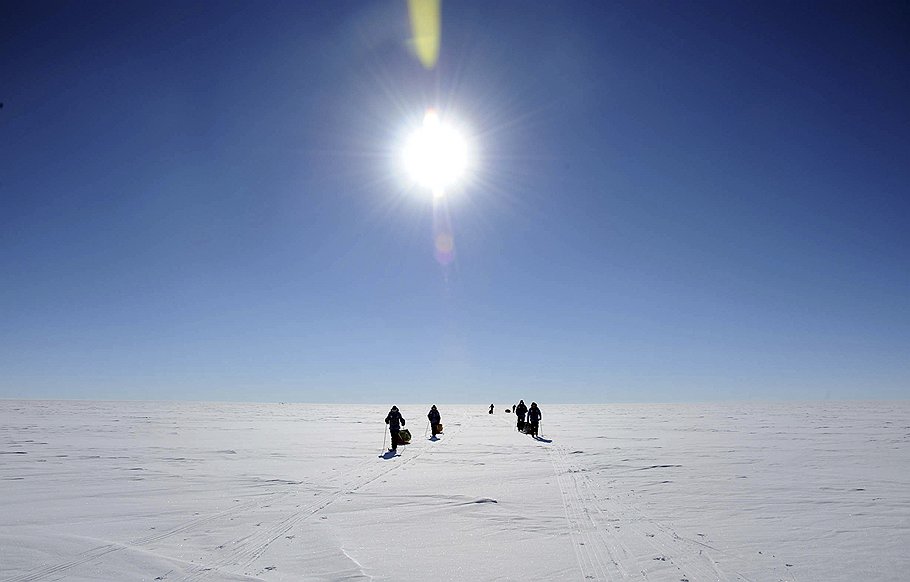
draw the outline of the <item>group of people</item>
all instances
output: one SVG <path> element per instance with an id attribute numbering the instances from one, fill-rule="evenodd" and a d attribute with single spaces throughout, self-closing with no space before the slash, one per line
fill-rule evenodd
<path id="1" fill-rule="evenodd" d="M 540 410 L 536 402 L 532 402 L 529 409 L 522 399 L 520 402 L 514 406 L 513 410 L 517 417 L 517 430 L 525 432 L 536 437 L 538 433 L 539 426 L 542 415 Z"/>
<path id="2" fill-rule="evenodd" d="M 529 409 L 522 400 L 512 408 L 517 417 L 517 429 L 537 437 L 542 414 L 536 403 L 532 402 Z M 402 443 L 400 436 L 401 428 L 406 425 L 406 420 L 401 414 L 397 406 L 392 406 L 385 420 L 391 434 L 391 447 L 390 452 L 396 452 L 398 445 Z M 441 416 L 436 405 L 432 405 L 427 415 L 432 432 L 433 438 L 442 433 Z M 491 404 L 489 414 L 493 413 L 493 404 Z"/>
<path id="3" fill-rule="evenodd" d="M 401 414 L 397 406 L 392 406 L 385 420 L 391 434 L 391 447 L 390 452 L 396 452 L 398 445 L 403 443 L 400 437 L 401 428 L 406 425 L 406 420 Z M 434 438 L 442 432 L 441 417 L 436 405 L 432 405 L 430 410 L 427 416 L 432 430 L 432 437 Z"/>

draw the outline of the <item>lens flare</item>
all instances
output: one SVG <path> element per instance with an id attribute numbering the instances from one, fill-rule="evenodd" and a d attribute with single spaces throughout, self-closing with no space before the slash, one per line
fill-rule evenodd
<path id="1" fill-rule="evenodd" d="M 446 198 L 434 198 L 433 205 L 433 216 L 434 220 L 433 229 L 434 256 L 439 264 L 446 267 L 454 261 L 455 255 L 455 243 Z"/>
<path id="2" fill-rule="evenodd" d="M 412 34 L 412 45 L 415 52 L 422 65 L 429 70 L 434 68 L 437 62 L 439 53 L 441 32 L 441 0 L 408 0 L 408 5 Z"/>

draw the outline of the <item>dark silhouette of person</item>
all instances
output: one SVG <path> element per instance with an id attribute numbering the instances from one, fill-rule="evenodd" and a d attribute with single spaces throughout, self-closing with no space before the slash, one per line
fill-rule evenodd
<path id="1" fill-rule="evenodd" d="M 435 405 L 432 406 L 427 416 L 430 422 L 431 426 L 432 433 L 432 437 L 435 437 L 440 431 L 438 430 L 440 421 L 441 419 L 440 414 Z"/>
<path id="2" fill-rule="evenodd" d="M 520 400 L 520 403 L 516 406 L 515 411 L 517 418 L 517 430 L 521 431 L 524 429 L 525 421 L 525 416 L 529 410 L 523 401 L 524 400 Z"/>
<path id="3" fill-rule="evenodd" d="M 385 419 L 385 423 L 389 425 L 389 429 L 391 434 L 391 447 L 390 451 L 397 452 L 397 447 L 400 443 L 399 434 L 401 427 L 405 425 L 406 421 L 398 410 L 397 406 L 392 406 L 390 411 Z"/>
<path id="4" fill-rule="evenodd" d="M 542 416 L 541 412 L 536 403 L 537 402 L 532 402 L 530 409 L 528 411 L 528 421 L 531 429 L 529 433 L 536 437 L 538 434 L 538 429 L 540 421 Z"/>
<path id="5" fill-rule="evenodd" d="M 491 403 L 489 411 L 489 414 L 493 414 L 494 408 L 494 404 Z"/>

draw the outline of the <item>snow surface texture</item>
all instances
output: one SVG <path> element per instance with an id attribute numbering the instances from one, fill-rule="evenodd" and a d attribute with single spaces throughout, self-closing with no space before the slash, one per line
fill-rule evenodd
<path id="1" fill-rule="evenodd" d="M 425 435 L 427 406 L 399 404 L 414 438 L 397 456 L 382 455 L 386 406 L 368 406 L 193 403 L 0 401 L 0 580 L 410 580 L 489 580 L 806 581 L 907 580 L 910 557 L 910 403 L 862 403 L 560 406 L 542 404 L 542 439 L 516 432 L 514 416 L 482 406 L 439 406 L 446 433 L 433 442 Z"/>

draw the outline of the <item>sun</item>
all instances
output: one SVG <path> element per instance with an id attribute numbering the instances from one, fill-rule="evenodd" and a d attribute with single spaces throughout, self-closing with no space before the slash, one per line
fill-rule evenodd
<path id="1" fill-rule="evenodd" d="M 406 141 L 403 156 L 406 170 L 416 184 L 431 191 L 435 195 L 441 195 L 461 181 L 466 175 L 469 164 L 469 150 L 468 143 L 463 134 L 455 128 L 443 122 L 435 110 L 429 109 L 424 117 L 423 124 Z"/>

